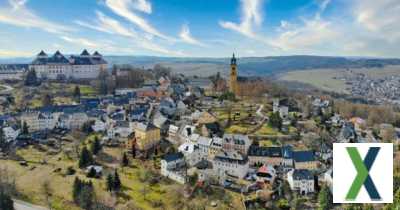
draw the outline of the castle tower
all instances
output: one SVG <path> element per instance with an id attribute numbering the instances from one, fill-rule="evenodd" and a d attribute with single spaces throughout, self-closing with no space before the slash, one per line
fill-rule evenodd
<path id="1" fill-rule="evenodd" d="M 231 59 L 231 64 L 230 79 L 229 88 L 230 92 L 235 93 L 233 94 L 237 95 L 238 88 L 237 79 L 237 61 L 235 57 L 235 54 L 233 54 L 233 57 Z"/>

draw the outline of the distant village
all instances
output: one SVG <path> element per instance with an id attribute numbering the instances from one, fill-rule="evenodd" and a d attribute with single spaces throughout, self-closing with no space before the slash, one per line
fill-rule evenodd
<path id="1" fill-rule="evenodd" d="M 159 157 L 158 174 L 183 186 L 190 185 L 193 189 L 186 192 L 188 198 L 194 190 L 208 185 L 237 193 L 241 198 L 243 208 L 254 209 L 260 205 L 271 209 L 279 208 L 283 201 L 292 201 L 294 197 L 305 198 L 301 205 L 308 210 L 319 207 L 318 196 L 323 191 L 328 198 L 332 190 L 332 143 L 392 142 L 398 145 L 400 141 L 400 130 L 391 124 L 381 124 L 374 127 L 368 126 L 366 120 L 359 117 L 346 118 L 335 112 L 335 105 L 331 98 L 307 95 L 300 99 L 309 102 L 306 106 L 295 99 L 284 95 L 276 96 L 269 92 L 261 93 L 254 101 L 242 96 L 240 88 L 246 86 L 249 81 L 241 78 L 235 55 L 231 61 L 231 72 L 225 83 L 223 78 L 198 78 L 166 73 L 152 80 L 145 80 L 139 88 L 117 88 L 111 93 L 99 94 L 83 97 L 77 83 L 71 104 L 51 103 L 20 109 L 12 109 L 10 99 L 13 90 L 6 90 L 2 95 L 3 104 L 0 124 L 4 141 L 1 145 L 1 159 L 9 159 L 13 151 L 36 145 L 45 145 L 60 150 L 74 132 L 78 130 L 88 135 L 96 134 L 101 147 L 116 147 L 130 158 L 146 161 Z M 25 81 L 25 86 L 37 87 L 35 82 L 26 81 L 27 73 L 34 71 L 34 78 L 44 83 L 67 80 L 87 80 L 98 78 L 102 71 L 106 70 L 107 63 L 98 52 L 91 54 L 85 50 L 79 55 L 67 58 L 59 52 L 49 57 L 43 50 L 31 64 L 9 66 L 16 70 L 2 70 L 1 80 Z M 361 76 L 345 79 L 352 84 L 352 94 L 363 95 L 378 101 L 398 100 L 397 90 L 399 78 L 393 77 L 389 80 L 379 81 L 369 80 Z M 86 173 L 105 174 L 106 166 L 93 161 L 80 168 Z M 114 74 L 128 77 L 128 73 L 116 67 Z M 30 164 L 21 159 L 19 164 Z M 219 205 L 214 202 L 212 206 Z"/>
<path id="2" fill-rule="evenodd" d="M 400 77 L 395 75 L 387 76 L 383 78 L 373 78 L 364 73 L 347 70 L 343 76 L 334 79 L 344 80 L 348 87 L 346 89 L 352 97 L 359 98 L 367 102 L 377 104 L 388 104 L 400 105 L 400 96 L 399 92 L 400 82 Z"/>

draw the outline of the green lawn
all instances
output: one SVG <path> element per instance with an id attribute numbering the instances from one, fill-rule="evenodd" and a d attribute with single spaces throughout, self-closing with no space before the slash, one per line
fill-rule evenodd
<path id="1" fill-rule="evenodd" d="M 242 125 L 233 125 L 225 129 L 225 133 L 234 133 L 245 134 L 252 129 L 250 126 Z"/>
<path id="2" fill-rule="evenodd" d="M 274 128 L 273 128 L 269 125 L 266 123 L 254 134 L 259 135 L 281 135 L 281 133 Z"/>

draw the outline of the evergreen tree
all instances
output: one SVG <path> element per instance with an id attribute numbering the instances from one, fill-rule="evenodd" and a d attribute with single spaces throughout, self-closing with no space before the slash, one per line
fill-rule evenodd
<path id="1" fill-rule="evenodd" d="M 7 143 L 5 138 L 4 133 L 2 128 L 0 128 L 0 149 L 3 150 L 7 147 Z"/>
<path id="2" fill-rule="evenodd" d="M 81 152 L 79 162 L 79 167 L 82 168 L 86 167 L 90 165 L 94 162 L 91 152 L 85 147 L 84 147 Z"/>
<path id="3" fill-rule="evenodd" d="M 129 165 L 129 160 L 126 154 L 127 153 L 123 153 L 122 162 L 121 163 L 122 167 L 125 167 Z"/>
<path id="4" fill-rule="evenodd" d="M 331 196 L 328 187 L 325 185 L 323 185 L 320 192 L 319 193 L 318 197 L 319 205 L 319 210 L 329 210 L 331 206 L 332 202 Z"/>
<path id="5" fill-rule="evenodd" d="M 105 95 L 108 93 L 108 89 L 107 82 L 105 80 L 101 80 L 100 83 L 100 91 L 99 89 L 100 94 Z"/>
<path id="6" fill-rule="evenodd" d="M 24 121 L 23 123 L 22 130 L 22 134 L 26 135 L 29 134 L 29 131 L 27 123 Z"/>
<path id="7" fill-rule="evenodd" d="M 87 177 L 91 178 L 95 178 L 97 175 L 97 173 L 94 167 L 91 167 L 87 175 Z"/>
<path id="8" fill-rule="evenodd" d="M 107 184 L 106 182 L 107 187 L 107 191 L 112 192 L 114 188 L 114 180 L 112 174 L 109 174 L 107 177 Z"/>
<path id="9" fill-rule="evenodd" d="M 96 155 L 101 151 L 102 147 L 99 140 L 97 136 L 95 136 L 94 140 L 91 145 L 91 152 L 95 155 Z"/>
<path id="10" fill-rule="evenodd" d="M 78 102 L 80 102 L 81 94 L 80 88 L 77 84 L 74 89 L 73 95 L 74 99 Z"/>
<path id="11" fill-rule="evenodd" d="M 132 154 L 132 158 L 135 158 L 136 156 L 136 144 L 134 143 L 132 143 L 132 149 L 131 147 Z"/>
<path id="12" fill-rule="evenodd" d="M 79 203 L 79 195 L 80 193 L 82 188 L 82 184 L 81 180 L 77 177 L 76 176 L 73 184 L 73 187 L 72 196 L 75 203 Z"/>
<path id="13" fill-rule="evenodd" d="M 279 112 L 276 112 L 272 113 L 269 119 L 269 122 L 270 126 L 271 126 L 280 130 L 281 130 L 282 126 L 282 118 L 280 116 Z"/>
<path id="14" fill-rule="evenodd" d="M 72 194 L 74 202 L 78 205 L 83 209 L 89 210 L 93 208 L 95 194 L 93 185 L 91 181 L 87 182 L 83 181 L 76 177 L 73 186 L 73 190 Z"/>
<path id="15" fill-rule="evenodd" d="M 25 79 L 24 85 L 27 86 L 35 86 L 39 85 L 39 83 L 36 72 L 33 68 L 32 70 L 28 71 L 28 72 Z"/>
<path id="16" fill-rule="evenodd" d="M 84 123 L 83 124 L 81 129 L 83 133 L 84 132 L 88 134 L 92 132 L 93 132 L 92 126 L 94 122 L 93 121 L 89 121 Z"/>
<path id="17" fill-rule="evenodd" d="M 45 106 L 51 106 L 53 104 L 53 100 L 51 96 L 49 94 L 45 94 L 42 99 L 42 105 Z"/>
<path id="18" fill-rule="evenodd" d="M 94 202 L 94 190 L 92 182 L 89 181 L 88 183 L 85 183 L 79 195 L 79 204 L 82 209 L 88 210 L 92 209 Z"/>
<path id="19" fill-rule="evenodd" d="M 119 175 L 116 169 L 114 175 L 113 187 L 114 191 L 120 191 L 120 190 L 122 186 L 122 184 L 120 180 Z"/>
<path id="20" fill-rule="evenodd" d="M 14 210 L 14 204 L 12 199 L 11 196 L 2 191 L 0 193 L 0 209 L 3 210 Z"/>

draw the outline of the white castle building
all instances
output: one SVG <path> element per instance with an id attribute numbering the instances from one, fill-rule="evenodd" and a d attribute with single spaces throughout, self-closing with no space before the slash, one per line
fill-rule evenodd
<path id="1" fill-rule="evenodd" d="M 101 54 L 96 51 L 93 55 L 90 55 L 86 49 L 78 56 L 73 55 L 68 58 L 61 54 L 58 50 L 54 55 L 50 57 L 43 51 L 39 53 L 34 61 L 29 65 L 29 69 L 35 69 L 38 78 L 51 79 L 92 79 L 96 78 L 101 70 L 107 70 L 107 62 L 103 58 Z"/>

